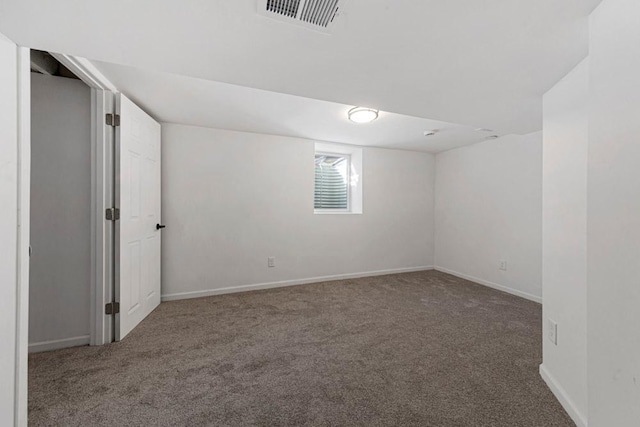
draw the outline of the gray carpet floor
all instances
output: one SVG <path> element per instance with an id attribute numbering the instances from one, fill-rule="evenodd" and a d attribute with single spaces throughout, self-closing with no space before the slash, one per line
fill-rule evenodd
<path id="1" fill-rule="evenodd" d="M 573 424 L 537 373 L 541 358 L 541 305 L 435 271 L 429 271 L 323 283 L 164 303 L 121 342 L 101 347 L 82 347 L 29 355 L 29 424 L 36 426 L 507 426 L 569 426 Z"/>

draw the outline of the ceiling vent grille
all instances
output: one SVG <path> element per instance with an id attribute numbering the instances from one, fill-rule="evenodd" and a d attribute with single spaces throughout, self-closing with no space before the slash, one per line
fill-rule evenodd
<path id="1" fill-rule="evenodd" d="M 300 19 L 306 22 L 326 28 L 334 19 L 338 11 L 338 0 L 307 0 L 303 7 Z"/>
<path id="2" fill-rule="evenodd" d="M 289 17 L 295 18 L 300 4 L 300 0 L 267 0 L 266 9 L 267 11 Z"/>
<path id="3" fill-rule="evenodd" d="M 258 0 L 258 12 L 262 15 L 282 21 L 297 24 L 309 28 L 329 33 L 336 19 L 342 11 L 347 0 Z"/>

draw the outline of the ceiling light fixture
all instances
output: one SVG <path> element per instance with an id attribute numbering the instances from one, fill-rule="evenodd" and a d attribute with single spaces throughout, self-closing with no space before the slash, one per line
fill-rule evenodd
<path id="1" fill-rule="evenodd" d="M 374 109 L 367 108 L 361 107 L 356 107 L 348 111 L 348 116 L 350 121 L 357 123 L 368 123 L 373 121 L 378 118 L 379 111 Z"/>

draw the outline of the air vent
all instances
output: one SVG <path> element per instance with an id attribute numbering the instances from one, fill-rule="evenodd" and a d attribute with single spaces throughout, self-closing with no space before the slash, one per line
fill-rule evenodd
<path id="1" fill-rule="evenodd" d="M 275 13 L 283 16 L 295 18 L 300 4 L 300 0 L 267 0 L 266 9 L 269 12 Z"/>
<path id="2" fill-rule="evenodd" d="M 297 24 L 309 28 L 325 32 L 329 32 L 337 18 L 342 11 L 347 0 L 258 0 L 258 12 L 262 15 L 282 21 Z"/>
<path id="3" fill-rule="evenodd" d="M 326 28 L 334 19 L 338 11 L 338 6 L 339 0 L 307 0 L 302 8 L 302 12 L 299 18 L 303 21 Z"/>

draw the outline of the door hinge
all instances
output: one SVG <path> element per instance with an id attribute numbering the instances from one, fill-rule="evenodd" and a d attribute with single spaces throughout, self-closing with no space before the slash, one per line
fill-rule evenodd
<path id="1" fill-rule="evenodd" d="M 112 303 L 107 303 L 105 306 L 105 314 L 108 315 L 112 315 L 116 314 L 120 312 L 120 306 L 118 302 L 110 302 Z"/>
<path id="2" fill-rule="evenodd" d="M 106 219 L 110 221 L 116 221 L 120 219 L 120 210 L 117 208 L 108 208 L 105 213 Z"/>
<path id="3" fill-rule="evenodd" d="M 106 124 L 109 126 L 115 127 L 120 126 L 120 116 L 121 115 L 108 113 L 107 115 L 106 113 Z"/>

